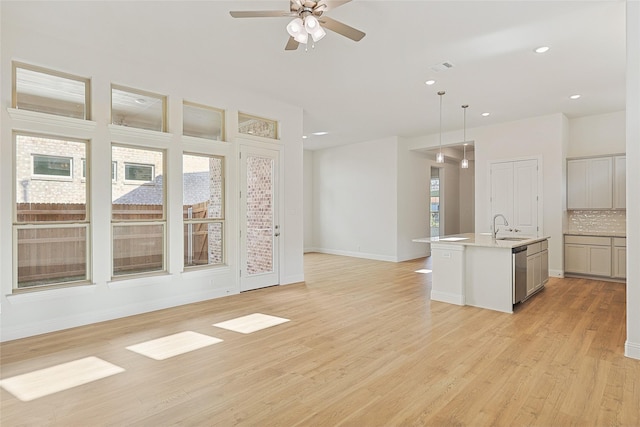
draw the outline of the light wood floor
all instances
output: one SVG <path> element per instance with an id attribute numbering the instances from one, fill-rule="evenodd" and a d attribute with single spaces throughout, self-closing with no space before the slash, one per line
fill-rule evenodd
<path id="1" fill-rule="evenodd" d="M 306 283 L 269 288 L 215 300 L 1 344 L 1 378 L 5 378 L 92 355 L 126 369 L 123 373 L 26 403 L 1 390 L 1 427 L 24 425 L 95 426 L 236 425 L 259 426 L 335 426 L 455 425 L 486 426 L 640 425 L 640 361 L 623 357 L 625 334 L 625 284 L 577 279 L 551 279 L 545 290 L 510 315 L 471 307 L 461 307 L 429 300 L 430 275 L 414 272 L 428 264 L 428 260 L 392 263 L 310 253 L 305 256 Z M 183 331 L 192 331 L 221 338 L 224 342 L 163 361 L 153 360 L 124 349 L 129 345 Z M 211 324 L 256 312 L 287 318 L 292 321 L 249 335 L 213 328 Z"/>

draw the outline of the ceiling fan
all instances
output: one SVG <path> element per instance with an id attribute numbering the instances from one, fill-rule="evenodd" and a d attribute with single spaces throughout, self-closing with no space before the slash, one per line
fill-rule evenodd
<path id="1" fill-rule="evenodd" d="M 310 36 L 314 42 L 321 40 L 326 34 L 324 27 L 357 42 L 365 36 L 365 33 L 341 22 L 323 15 L 325 12 L 335 8 L 351 1 L 352 0 L 290 0 L 290 6 L 289 11 L 230 11 L 231 17 L 238 18 L 269 17 L 291 17 L 295 18 L 285 27 L 290 36 L 284 50 L 294 50 L 298 48 L 299 44 L 306 44 Z"/>

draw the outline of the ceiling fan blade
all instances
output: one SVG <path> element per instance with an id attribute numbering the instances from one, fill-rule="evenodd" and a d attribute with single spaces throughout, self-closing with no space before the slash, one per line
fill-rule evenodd
<path id="1" fill-rule="evenodd" d="M 298 14 L 294 12 L 286 11 L 230 11 L 230 15 L 235 18 L 242 18 L 265 17 L 282 17 L 297 16 Z"/>
<path id="2" fill-rule="evenodd" d="M 322 3 L 327 5 L 326 10 L 332 10 L 344 4 L 348 3 L 353 0 L 320 0 L 319 3 Z"/>
<path id="3" fill-rule="evenodd" d="M 290 37 L 285 47 L 285 50 L 295 50 L 298 48 L 299 44 L 293 37 Z"/>
<path id="4" fill-rule="evenodd" d="M 324 27 L 328 29 L 344 36 L 352 40 L 356 41 L 360 41 L 366 34 L 363 32 L 345 24 L 339 21 L 333 19 L 326 16 L 322 16 L 319 21 Z"/>

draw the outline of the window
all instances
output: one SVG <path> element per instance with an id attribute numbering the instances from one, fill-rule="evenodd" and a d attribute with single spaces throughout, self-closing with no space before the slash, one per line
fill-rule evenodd
<path id="1" fill-rule="evenodd" d="M 117 161 L 112 161 L 112 165 L 111 176 L 112 182 L 116 182 L 117 180 Z"/>
<path id="2" fill-rule="evenodd" d="M 125 88 L 114 85 L 112 85 L 112 114 L 111 123 L 118 125 L 162 132 L 166 132 L 166 97 L 143 91 Z"/>
<path id="3" fill-rule="evenodd" d="M 73 161 L 71 157 L 64 157 L 45 155 L 41 155 L 33 154 L 33 176 L 52 177 L 61 177 L 72 178 L 72 165 Z"/>
<path id="4" fill-rule="evenodd" d="M 125 165 L 125 180 L 117 180 L 112 186 L 112 242 L 113 264 L 112 276 L 117 277 L 166 271 L 166 229 L 165 200 L 164 151 L 152 149 L 112 145 L 112 165 L 116 163 Z M 137 163 L 143 161 L 148 163 Z"/>
<path id="5" fill-rule="evenodd" d="M 278 139 L 277 128 L 277 123 L 276 121 L 263 118 L 242 113 L 238 113 L 239 133 L 274 139 Z"/>
<path id="6" fill-rule="evenodd" d="M 183 154 L 183 201 L 184 239 L 184 268 L 199 266 L 216 265 L 224 264 L 224 158 L 215 156 L 192 154 Z"/>
<path id="7" fill-rule="evenodd" d="M 131 181 L 152 182 L 154 175 L 154 165 L 125 163 L 125 181 Z"/>
<path id="8" fill-rule="evenodd" d="M 90 280 L 89 249 L 89 221 L 87 201 L 87 182 L 78 174 L 72 174 L 74 160 L 80 163 L 87 155 L 87 141 L 19 133 L 15 135 L 15 181 L 14 198 L 15 202 L 14 233 L 17 249 L 14 260 L 17 270 L 14 289 L 36 288 L 46 286 L 86 283 Z M 56 179 L 44 179 L 40 177 L 52 177 Z"/>
<path id="9" fill-rule="evenodd" d="M 13 108 L 21 109 L 81 119 L 90 120 L 89 107 L 89 79 L 87 79 L 24 64 L 13 63 L 13 80 L 15 84 L 13 94 L 12 104 Z"/>
<path id="10" fill-rule="evenodd" d="M 214 108 L 191 103 L 185 101 L 183 104 L 183 135 L 221 141 L 225 139 L 224 130 L 224 111 L 219 109 Z"/>

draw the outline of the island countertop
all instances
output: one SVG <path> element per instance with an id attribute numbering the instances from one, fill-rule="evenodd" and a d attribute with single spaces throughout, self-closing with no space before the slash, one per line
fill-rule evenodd
<path id="1" fill-rule="evenodd" d="M 424 243 L 433 243 L 451 244 L 469 246 L 474 246 L 509 249 L 522 246 L 528 245 L 549 239 L 550 236 L 537 237 L 517 236 L 505 236 L 498 234 L 498 238 L 494 239 L 491 233 L 463 233 L 461 234 L 449 235 L 445 236 L 417 238 L 412 240 L 413 242 Z"/>

